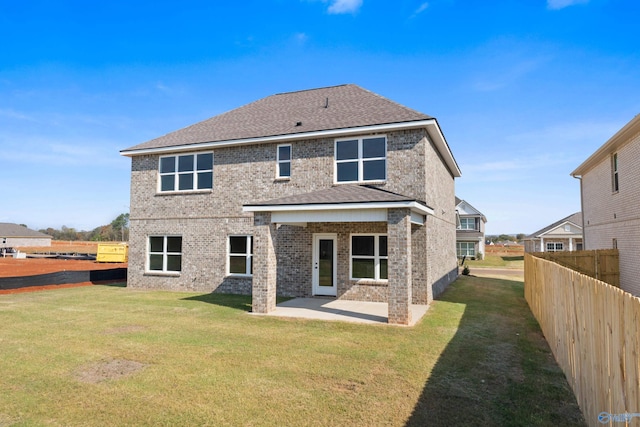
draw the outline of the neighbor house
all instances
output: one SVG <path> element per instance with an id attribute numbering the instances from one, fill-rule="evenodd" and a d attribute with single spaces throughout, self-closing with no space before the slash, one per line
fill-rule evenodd
<path id="1" fill-rule="evenodd" d="M 485 224 L 487 220 L 484 214 L 483 214 L 466 201 L 455 197 L 457 218 L 456 243 L 456 249 L 457 257 L 461 258 L 465 257 L 470 258 L 482 257 L 485 252 Z"/>
<path id="2" fill-rule="evenodd" d="M 619 252 L 620 284 L 621 288 L 635 295 L 640 295 L 640 244 L 640 115 L 637 115 L 570 174 L 574 177 L 580 179 L 585 249 L 604 249 L 617 248 Z"/>
<path id="3" fill-rule="evenodd" d="M 0 249 L 5 248 L 36 247 L 47 247 L 51 246 L 52 236 L 27 228 L 26 226 L 12 223 L 0 223 Z"/>
<path id="4" fill-rule="evenodd" d="M 569 251 L 583 250 L 583 241 L 582 214 L 579 212 L 566 217 L 547 226 L 527 236 L 523 239 L 525 252 L 546 252 Z"/>
<path id="5" fill-rule="evenodd" d="M 275 296 L 304 297 L 319 295 L 351 300 L 388 302 L 388 323 L 409 324 L 411 304 L 426 304 L 457 277 L 455 242 L 456 225 L 454 179 L 461 173 L 436 119 L 403 106 L 353 84 L 273 95 L 120 152 L 132 158 L 128 287 L 252 294 L 252 312 L 267 313 L 275 309 Z"/>

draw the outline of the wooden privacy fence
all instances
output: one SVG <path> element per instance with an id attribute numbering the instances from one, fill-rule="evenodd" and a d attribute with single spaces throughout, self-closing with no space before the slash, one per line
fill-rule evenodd
<path id="1" fill-rule="evenodd" d="M 533 256 L 550 260 L 589 276 L 620 288 L 619 257 L 618 249 L 600 249 L 598 250 L 570 251 L 550 252 L 540 252 L 532 253 Z"/>
<path id="2" fill-rule="evenodd" d="M 640 299 L 615 287 L 550 261 L 525 254 L 525 297 L 549 344 L 557 362 L 564 372 L 573 390 L 587 423 L 592 426 L 613 425 L 640 425 Z"/>

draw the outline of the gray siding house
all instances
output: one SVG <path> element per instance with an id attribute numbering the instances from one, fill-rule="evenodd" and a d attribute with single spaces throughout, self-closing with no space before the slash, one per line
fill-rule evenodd
<path id="1" fill-rule="evenodd" d="M 577 212 L 551 224 L 527 236 L 523 239 L 525 252 L 547 252 L 570 251 L 577 251 L 583 249 L 583 239 L 582 216 L 582 212 Z"/>
<path id="2" fill-rule="evenodd" d="M 275 309 L 275 295 L 302 297 L 319 295 L 351 300 L 388 302 L 388 323 L 410 324 L 410 304 L 427 304 L 458 276 L 455 248 L 456 225 L 454 179 L 461 174 L 437 121 L 353 84 L 273 95 L 120 152 L 132 159 L 128 287 L 250 294 L 254 313 L 267 313 Z"/>
<path id="3" fill-rule="evenodd" d="M 620 272 L 620 285 L 622 289 L 635 295 L 640 295 L 640 244 L 640 169 L 640 116 L 638 114 L 570 174 L 580 180 L 584 235 L 584 245 L 586 250 L 618 248 L 619 252 Z"/>
<path id="4" fill-rule="evenodd" d="M 456 197 L 457 228 L 456 235 L 456 252 L 458 258 L 468 257 L 473 258 L 481 257 L 485 252 L 485 224 L 487 220 L 484 214 L 483 214 L 466 201 Z"/>
<path id="5" fill-rule="evenodd" d="M 0 250 L 4 248 L 16 248 L 32 246 L 37 247 L 38 246 L 47 247 L 51 246 L 52 236 L 30 229 L 22 225 L 11 223 L 0 223 Z"/>

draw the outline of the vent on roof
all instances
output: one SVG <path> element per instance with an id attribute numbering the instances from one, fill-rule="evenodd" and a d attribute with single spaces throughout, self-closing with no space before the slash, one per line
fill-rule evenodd
<path id="1" fill-rule="evenodd" d="M 301 121 L 297 121 L 295 126 L 298 127 L 298 126 L 302 126 L 302 122 Z"/>
<path id="2" fill-rule="evenodd" d="M 328 108 L 329 104 L 329 100 L 327 96 L 326 99 L 324 108 Z"/>

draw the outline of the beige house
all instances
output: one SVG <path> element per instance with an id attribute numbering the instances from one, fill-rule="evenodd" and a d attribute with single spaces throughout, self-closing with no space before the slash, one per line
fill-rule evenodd
<path id="1" fill-rule="evenodd" d="M 527 236 L 523 239 L 525 252 L 546 252 L 569 251 L 583 250 L 582 213 L 578 212 L 564 218 Z"/>
<path id="2" fill-rule="evenodd" d="M 9 248 L 32 247 L 47 247 L 51 246 L 52 236 L 30 229 L 22 225 L 11 223 L 0 223 L 0 250 Z"/>
<path id="3" fill-rule="evenodd" d="M 353 84 L 273 95 L 120 152 L 132 159 L 128 287 L 251 294 L 253 312 L 267 313 L 275 309 L 275 295 L 295 297 L 325 296 L 340 299 L 388 303 L 388 323 L 410 324 L 412 304 L 427 304 L 458 276 L 455 248 L 456 225 L 454 179 L 461 174 L 436 119 L 401 105 Z"/>
<path id="4" fill-rule="evenodd" d="M 458 258 L 475 258 L 481 256 L 485 253 L 485 224 L 487 220 L 484 214 L 483 214 L 466 201 L 456 197 L 456 210 L 457 218 L 456 241 L 456 253 Z"/>
<path id="5" fill-rule="evenodd" d="M 618 248 L 620 257 L 620 280 L 621 288 L 635 295 L 640 295 L 640 127 L 640 115 L 637 115 L 577 168 L 570 174 L 574 177 L 580 179 L 584 232 L 585 249 L 603 249 Z"/>

